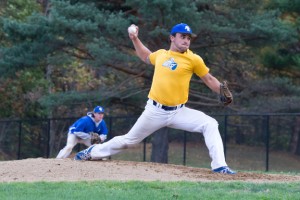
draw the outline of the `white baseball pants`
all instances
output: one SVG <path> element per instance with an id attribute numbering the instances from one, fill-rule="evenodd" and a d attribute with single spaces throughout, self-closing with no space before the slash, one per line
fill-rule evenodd
<path id="1" fill-rule="evenodd" d="M 184 106 L 183 107 L 173 111 L 166 111 L 161 108 L 154 106 L 152 100 L 149 99 L 144 111 L 137 121 L 128 133 L 121 136 L 117 136 L 102 144 L 95 145 L 91 152 L 92 159 L 101 159 L 116 154 L 129 147 L 139 143 L 145 138 L 162 127 L 167 127 L 184 130 L 190 132 L 202 133 L 204 137 L 206 145 L 209 151 L 209 154 L 212 160 L 211 164 L 212 170 L 223 166 L 227 166 L 225 159 L 222 140 L 218 128 L 218 122 L 213 118 L 200 111 L 188 108 Z"/>
<path id="2" fill-rule="evenodd" d="M 66 146 L 62 149 L 60 151 L 56 158 L 60 159 L 62 158 L 66 158 L 71 154 L 72 150 L 76 144 L 81 143 L 87 146 L 87 147 L 91 146 L 91 142 L 90 138 L 84 139 L 82 139 L 78 137 L 74 134 L 68 133 L 67 141 Z"/>

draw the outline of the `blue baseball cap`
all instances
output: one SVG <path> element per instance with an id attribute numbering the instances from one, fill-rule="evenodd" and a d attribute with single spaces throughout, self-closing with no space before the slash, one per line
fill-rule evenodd
<path id="1" fill-rule="evenodd" d="M 180 24 L 175 25 L 172 29 L 170 33 L 172 34 L 170 35 L 173 35 L 177 33 L 181 33 L 190 34 L 192 35 L 192 30 L 188 25 L 184 23 L 180 23 Z"/>
<path id="2" fill-rule="evenodd" d="M 96 106 L 93 111 L 95 113 L 104 113 L 104 108 L 100 106 Z"/>

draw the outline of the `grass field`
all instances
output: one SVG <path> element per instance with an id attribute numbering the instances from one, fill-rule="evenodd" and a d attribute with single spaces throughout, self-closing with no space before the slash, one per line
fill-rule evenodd
<path id="1" fill-rule="evenodd" d="M 146 182 L 132 181 L 126 182 L 104 181 L 98 181 L 94 182 L 57 182 L 15 183 L 0 183 L 0 200 L 54 200 L 78 200 L 92 199 L 111 200 L 150 200 L 148 199 L 163 200 L 190 200 L 207 199 L 212 200 L 216 199 L 229 200 L 235 199 L 250 200 L 268 200 L 266 199 L 275 200 L 288 200 L 299 199 L 300 195 L 300 190 L 299 183 L 272 183 L 264 184 L 240 182 L 232 182 L 228 183 L 216 182 Z"/>

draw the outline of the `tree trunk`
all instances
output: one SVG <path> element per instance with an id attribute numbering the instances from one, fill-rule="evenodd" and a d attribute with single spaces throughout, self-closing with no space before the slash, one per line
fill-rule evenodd
<path id="1" fill-rule="evenodd" d="M 49 14 L 49 10 L 50 4 L 49 0 L 37 0 L 38 3 L 41 4 L 42 8 L 42 12 L 47 16 Z"/>
<path id="2" fill-rule="evenodd" d="M 154 133 L 152 139 L 152 149 L 151 158 L 151 162 L 164 163 L 168 163 L 168 128 L 162 128 Z"/>
<path id="3" fill-rule="evenodd" d="M 290 146 L 291 151 L 293 154 L 300 155 L 300 116 L 296 116 L 295 122 L 295 126 L 292 136 Z"/>

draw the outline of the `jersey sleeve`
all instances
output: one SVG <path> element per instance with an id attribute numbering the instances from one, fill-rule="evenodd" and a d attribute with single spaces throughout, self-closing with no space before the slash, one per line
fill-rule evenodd
<path id="1" fill-rule="evenodd" d="M 86 118 L 81 118 L 78 120 L 70 127 L 69 132 L 73 133 L 78 132 L 85 132 L 85 130 Z"/>
<path id="2" fill-rule="evenodd" d="M 198 75 L 196 76 L 202 77 L 206 75 L 208 72 L 209 74 L 209 69 L 206 65 L 201 57 L 197 55 L 195 55 L 194 62 L 194 73 Z"/>
<path id="3" fill-rule="evenodd" d="M 155 66 L 155 63 L 157 55 L 159 55 L 160 52 L 165 50 L 161 49 L 160 50 L 153 52 L 149 55 L 149 59 L 151 64 Z"/>

